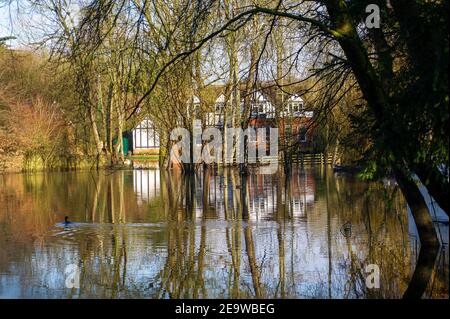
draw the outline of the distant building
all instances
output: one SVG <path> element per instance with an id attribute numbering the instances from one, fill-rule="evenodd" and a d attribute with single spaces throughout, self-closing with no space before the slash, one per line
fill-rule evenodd
<path id="1" fill-rule="evenodd" d="M 257 92 L 254 99 L 251 103 L 251 116 L 249 126 L 257 128 L 266 128 L 275 127 L 279 128 L 280 145 L 287 143 L 292 144 L 296 143 L 302 146 L 309 146 L 312 140 L 313 132 L 311 125 L 314 114 L 314 112 L 306 109 L 302 98 L 297 95 L 285 96 L 286 100 L 281 109 L 277 111 L 274 105 L 263 92 Z"/>
<path id="2" fill-rule="evenodd" d="M 297 144 L 296 149 L 299 151 L 310 146 L 313 138 L 313 132 L 311 126 L 312 120 L 314 116 L 314 112 L 305 108 L 305 102 L 299 95 L 283 93 L 281 106 L 277 109 L 273 92 L 267 89 L 262 89 L 253 93 L 249 102 L 250 105 L 248 126 L 256 129 L 276 127 L 279 128 L 280 146 Z M 160 144 L 159 136 L 150 118 L 146 117 L 132 130 L 131 135 L 132 143 L 130 143 L 133 154 L 159 154 Z M 228 102 L 224 93 L 224 88 L 218 87 L 210 100 L 210 111 L 205 114 L 204 123 L 205 127 L 216 127 L 222 130 L 225 124 L 225 109 Z M 193 96 L 191 102 L 187 103 L 189 112 L 194 118 L 199 109 L 201 101 L 197 96 Z M 239 112 L 242 114 L 245 110 L 245 103 L 242 98 Z M 227 125 L 231 126 L 231 120 L 228 119 Z M 267 130 L 267 139 L 269 136 L 269 130 Z M 243 91 L 241 96 L 245 96 Z M 254 142 L 256 142 L 256 136 Z"/>
<path id="3" fill-rule="evenodd" d="M 133 154 L 159 154 L 160 148 L 160 140 L 159 135 L 155 129 L 152 121 L 146 116 L 131 132 L 132 146 L 131 150 Z"/>

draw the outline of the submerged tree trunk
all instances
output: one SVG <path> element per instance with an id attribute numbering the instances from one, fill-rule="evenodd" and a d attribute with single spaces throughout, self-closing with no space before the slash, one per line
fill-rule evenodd
<path id="1" fill-rule="evenodd" d="M 447 215 L 447 217 L 450 210 L 449 199 L 449 183 L 437 168 L 433 169 L 429 169 L 426 165 L 420 164 L 415 167 L 415 172 L 418 176 L 427 189 L 429 193 Z"/>
<path id="2" fill-rule="evenodd" d="M 358 82 L 361 90 L 376 120 L 375 128 L 379 127 L 387 122 L 389 114 L 385 114 L 388 104 L 388 96 L 379 78 L 357 33 L 351 16 L 344 2 L 337 0 L 328 0 L 325 4 L 336 29 L 336 38 L 344 52 Z M 387 136 L 377 137 L 376 142 L 388 148 L 396 158 L 393 169 L 396 178 L 410 208 L 419 233 L 421 248 L 418 262 L 410 284 L 404 296 L 406 298 L 417 298 L 421 297 L 431 276 L 439 245 L 438 239 L 426 204 L 417 186 L 410 178 L 407 171 L 399 168 L 403 162 L 401 155 Z"/>
<path id="3" fill-rule="evenodd" d="M 426 289 L 431 278 L 440 245 L 428 208 L 420 191 L 414 181 L 409 177 L 402 170 L 397 168 L 394 172 L 396 179 L 409 206 L 418 230 L 421 246 L 419 255 L 415 270 L 407 289 L 402 298 L 409 299 L 416 299 L 421 298 Z"/>

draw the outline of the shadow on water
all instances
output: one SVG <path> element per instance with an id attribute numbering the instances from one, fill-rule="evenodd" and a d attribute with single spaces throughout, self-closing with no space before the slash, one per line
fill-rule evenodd
<path id="1" fill-rule="evenodd" d="M 112 174 L 85 172 L 35 174 L 31 175 L 4 175 L 0 179 L 0 297 L 39 298 L 336 298 L 400 298 L 410 285 L 416 262 L 421 262 L 416 235 L 403 198 L 396 187 L 364 182 L 353 176 L 340 175 L 324 169 L 294 167 L 289 171 L 281 170 L 275 175 L 265 175 L 255 170 L 244 176 L 231 169 L 206 169 L 187 175 L 177 171 L 167 172 L 152 170 L 119 171 Z M 448 246 L 443 246 L 424 297 L 448 298 Z M 367 286 L 367 265 L 377 265 L 380 270 L 380 288 L 372 289 Z M 66 287 L 67 267 L 72 265 L 79 273 L 79 289 Z M 66 215 L 75 223 L 69 227 L 59 227 Z M 448 224 L 439 229 L 448 237 Z"/>

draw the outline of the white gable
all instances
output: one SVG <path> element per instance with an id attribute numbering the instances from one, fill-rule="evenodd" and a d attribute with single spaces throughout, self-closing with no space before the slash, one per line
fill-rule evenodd
<path id="1" fill-rule="evenodd" d="M 225 103 L 225 98 L 224 94 L 222 94 L 217 98 L 216 103 Z"/>
<path id="2" fill-rule="evenodd" d="M 304 101 L 301 97 L 297 95 L 292 95 L 294 96 L 291 96 L 289 100 L 293 102 L 304 102 Z"/>
<path id="3" fill-rule="evenodd" d="M 196 104 L 200 104 L 200 99 L 196 96 L 194 94 L 193 99 L 193 103 Z"/>
<path id="4" fill-rule="evenodd" d="M 262 93 L 258 91 L 256 94 L 256 102 L 264 102 L 268 101 L 266 99 Z"/>

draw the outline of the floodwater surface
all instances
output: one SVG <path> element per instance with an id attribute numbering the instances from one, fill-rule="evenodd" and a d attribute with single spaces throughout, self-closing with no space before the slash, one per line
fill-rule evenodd
<path id="1" fill-rule="evenodd" d="M 337 174 L 325 169 L 296 167 L 288 177 L 282 171 L 271 176 L 253 172 L 244 178 L 233 170 L 203 170 L 192 177 L 183 177 L 180 173 L 155 170 L 138 170 L 107 172 L 65 172 L 0 175 L 0 298 L 400 298 L 410 283 L 420 246 L 413 223 L 404 200 L 394 182 L 367 183 L 354 176 Z M 425 297 L 448 298 L 448 246 L 444 245 L 439 254 Z M 441 236 L 448 244 L 448 223 L 436 225 Z M 72 223 L 64 225 L 65 215 Z"/>

